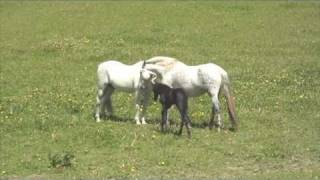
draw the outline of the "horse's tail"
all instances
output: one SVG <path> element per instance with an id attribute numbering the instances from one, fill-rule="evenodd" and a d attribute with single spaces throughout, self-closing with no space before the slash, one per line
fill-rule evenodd
<path id="1" fill-rule="evenodd" d="M 226 72 L 225 71 L 222 75 L 222 85 L 221 89 L 222 89 L 226 98 L 228 109 L 229 117 L 232 124 L 231 130 L 232 130 L 236 131 L 238 127 L 238 119 L 236 113 L 235 107 L 235 103 L 233 95 L 232 95 L 230 82 L 228 76 Z"/>
<path id="2" fill-rule="evenodd" d="M 104 89 L 104 88 L 109 82 L 109 77 L 106 71 L 107 67 L 107 63 L 102 63 L 98 65 L 97 72 L 97 83 L 98 89 Z"/>

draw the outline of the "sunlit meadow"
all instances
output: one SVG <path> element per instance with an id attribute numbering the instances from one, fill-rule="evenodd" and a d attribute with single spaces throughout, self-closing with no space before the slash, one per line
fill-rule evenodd
<path id="1" fill-rule="evenodd" d="M 143 179 L 188 179 L 210 178 L 223 179 L 320 179 L 320 109 L 320 3 L 310 1 L 255 2 L 167 1 L 123 1 L 119 2 L 89 1 L 14 1 L 0 1 L 0 179 L 23 177 L 54 178 L 61 177 L 77 179 L 83 177 Z M 175 109 L 171 110 L 171 132 L 164 134 L 159 131 L 160 104 L 153 101 L 148 111 L 148 125 L 136 126 L 133 119 L 134 113 L 134 95 L 118 92 L 113 95 L 113 102 L 117 118 L 107 119 L 101 123 L 96 123 L 93 118 L 96 89 L 96 68 L 99 63 L 110 58 L 131 64 L 157 55 L 162 55 L 175 57 L 190 65 L 212 62 L 220 65 L 229 73 L 236 101 L 237 114 L 240 120 L 240 130 L 235 133 L 227 131 L 219 132 L 207 128 L 211 107 L 210 99 L 205 95 L 189 100 L 189 114 L 193 123 L 192 138 L 188 139 L 185 130 L 181 138 L 173 134 L 180 122 L 179 115 Z M 222 99 L 224 123 L 229 125 L 225 103 Z"/>

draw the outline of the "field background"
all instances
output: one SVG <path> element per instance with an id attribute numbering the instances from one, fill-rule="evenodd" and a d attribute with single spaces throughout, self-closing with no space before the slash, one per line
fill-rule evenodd
<path id="1" fill-rule="evenodd" d="M 123 1 L 119 2 L 87 1 L 6 2 L 0 1 L 0 96 L 0 178 L 28 177 L 53 178 L 108 177 L 148 179 L 188 178 L 193 179 L 214 177 L 218 179 L 320 179 L 320 174 L 320 22 L 320 3 L 307 1 L 271 2 L 217 2 L 201 1 L 173 2 Z M 209 117 L 211 106 L 207 95 L 189 100 L 190 109 L 189 113 L 193 122 L 192 139 L 188 139 L 185 130 L 181 137 L 176 137 L 171 133 L 163 134 L 159 132 L 160 104 L 153 103 L 148 112 L 148 126 L 136 126 L 133 119 L 134 113 L 134 102 L 132 94 L 116 93 L 113 97 L 114 107 L 118 118 L 106 120 L 102 123 L 95 123 L 92 114 L 95 101 L 96 68 L 99 63 L 108 59 L 115 59 L 127 63 L 133 63 L 141 59 L 146 59 L 158 55 L 164 55 L 178 58 L 189 65 L 211 62 L 221 65 L 230 75 L 236 100 L 237 110 L 240 121 L 240 129 L 237 133 L 211 131 L 206 127 Z M 66 152 L 74 155 L 71 168 L 54 168 L 50 166 L 48 154 L 60 154 Z M 171 110 L 172 130 L 178 129 L 179 117 L 176 110 Z M 225 123 L 228 124 L 225 107 L 223 109 Z"/>

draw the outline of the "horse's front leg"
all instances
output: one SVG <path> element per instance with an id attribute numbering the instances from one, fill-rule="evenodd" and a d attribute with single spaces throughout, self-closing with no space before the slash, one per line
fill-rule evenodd
<path id="1" fill-rule="evenodd" d="M 137 104 L 136 103 L 136 107 L 135 105 L 136 109 L 135 120 L 137 125 L 140 125 L 141 124 L 140 120 L 141 116 L 141 110 L 142 112 L 141 107 L 141 105 Z"/>
<path id="2" fill-rule="evenodd" d="M 141 120 L 141 124 L 147 124 L 145 120 L 146 118 L 145 119 L 146 113 L 147 105 L 142 105 L 141 115 L 142 113 Z"/>
<path id="3" fill-rule="evenodd" d="M 147 87 L 144 89 L 139 89 L 137 93 L 137 105 L 138 103 L 140 108 L 139 111 L 139 116 L 140 124 L 147 124 L 146 121 L 146 116 L 147 108 L 149 104 L 149 100 L 151 91 L 151 87 Z"/>
<path id="4" fill-rule="evenodd" d="M 139 103 L 136 103 L 136 113 L 135 118 L 137 126 L 138 125 L 143 124 L 147 124 L 145 120 L 146 108 L 148 107 L 146 107 L 147 105 Z"/>
<path id="5" fill-rule="evenodd" d="M 141 117 L 141 124 L 147 124 L 145 120 L 146 118 L 146 113 L 148 105 L 148 99 L 149 101 L 148 97 L 149 98 L 147 95 L 146 97 L 144 97 L 142 106 L 141 113 L 142 114 Z"/>
<path id="6" fill-rule="evenodd" d="M 141 125 L 141 120 L 140 122 L 141 116 L 141 114 L 143 109 L 142 100 L 143 100 L 142 97 L 143 97 L 142 94 L 142 90 L 143 89 L 140 88 L 136 89 L 135 96 L 135 102 L 136 106 L 135 104 L 136 109 L 135 120 L 137 125 Z"/>

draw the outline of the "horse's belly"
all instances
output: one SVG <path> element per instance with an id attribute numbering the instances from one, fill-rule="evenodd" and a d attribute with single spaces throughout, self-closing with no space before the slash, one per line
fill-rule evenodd
<path id="1" fill-rule="evenodd" d="M 118 86 L 113 86 L 116 90 L 124 92 L 133 92 L 136 90 L 134 88 L 130 88 L 122 86 L 116 85 Z"/>
<path id="2" fill-rule="evenodd" d="M 194 97 L 199 96 L 206 92 L 207 91 L 200 86 L 195 85 L 195 84 L 190 81 L 185 81 L 184 83 L 178 82 L 173 82 L 172 84 L 172 88 L 182 88 L 189 97 Z"/>
<path id="3" fill-rule="evenodd" d="M 178 71 L 174 73 L 169 76 L 167 81 L 170 82 L 171 80 L 171 84 L 173 88 L 182 88 L 186 93 L 189 97 L 199 96 L 206 92 L 203 88 L 197 77 L 198 77 L 197 70 L 195 69 L 189 69 L 182 71 Z"/>
<path id="4" fill-rule="evenodd" d="M 133 92 L 135 89 L 134 85 L 133 80 L 126 79 L 122 78 L 113 78 L 111 82 L 111 86 L 117 90 L 127 92 Z"/>
<path id="5" fill-rule="evenodd" d="M 186 93 L 189 97 L 196 97 L 201 95 L 206 92 L 205 90 L 198 88 L 192 88 L 188 89 L 188 88 L 185 89 L 183 88 Z"/>

